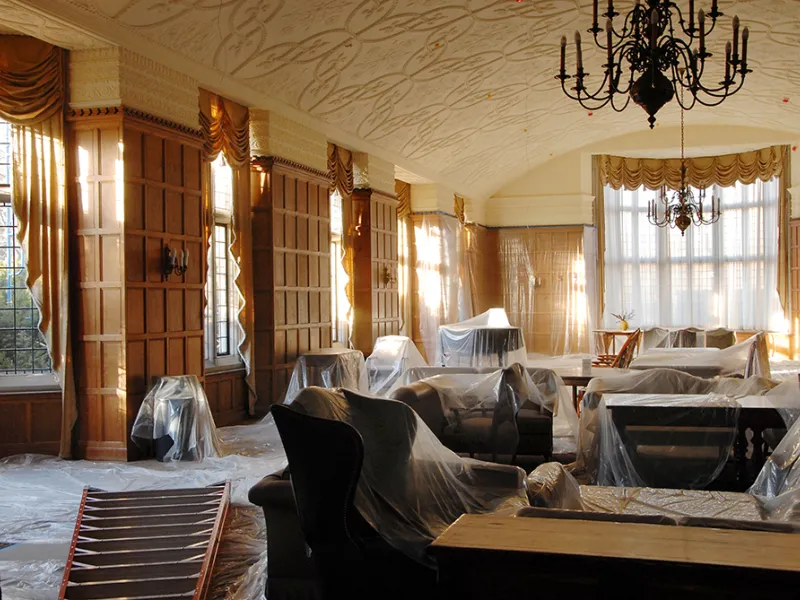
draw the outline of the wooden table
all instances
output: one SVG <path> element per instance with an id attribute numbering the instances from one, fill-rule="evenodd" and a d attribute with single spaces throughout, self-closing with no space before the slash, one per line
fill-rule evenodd
<path id="1" fill-rule="evenodd" d="M 577 413 L 579 410 L 579 403 L 578 392 L 579 388 L 586 387 L 593 378 L 627 374 L 631 372 L 626 369 L 613 368 L 607 367 L 592 367 L 588 375 L 584 374 L 582 367 L 556 367 L 552 369 L 557 375 L 561 377 L 565 384 L 572 387 L 573 391 L 572 395 L 574 407 Z"/>
<path id="2" fill-rule="evenodd" d="M 784 428 L 785 424 L 779 409 L 799 408 L 791 399 L 784 396 L 743 396 L 734 399 L 740 407 L 737 424 L 737 435 L 734 451 L 738 478 L 741 482 L 746 476 L 746 456 L 748 445 L 746 433 L 749 428 L 752 432 L 753 455 L 752 460 L 756 471 L 760 470 L 765 461 L 763 449 L 763 431 L 768 428 Z M 622 411 L 628 408 L 638 411 L 653 411 L 653 416 L 647 420 L 653 425 L 676 422 L 676 413 L 694 408 L 714 413 L 713 406 L 702 404 L 710 399 L 708 395 L 688 395 L 652 394 L 653 401 L 641 405 L 636 401 L 643 395 L 631 394 L 604 394 L 605 405 L 612 413 L 612 418 L 616 423 Z"/>
<path id="3" fill-rule="evenodd" d="M 617 337 L 622 336 L 627 339 L 637 330 L 605 329 L 600 329 L 596 330 L 592 333 L 600 335 L 603 341 L 603 354 L 617 354 L 616 345 L 616 341 Z M 611 352 L 609 352 L 609 348 L 611 348 Z"/>
<path id="4" fill-rule="evenodd" d="M 588 598 L 780 598 L 800 584 L 800 546 L 797 535 L 737 530 L 559 519 L 520 518 L 490 515 L 463 515 L 434 541 L 428 551 L 438 562 L 440 586 L 446 598 L 457 599 L 519 598 L 545 597 L 559 592 L 562 597 Z"/>

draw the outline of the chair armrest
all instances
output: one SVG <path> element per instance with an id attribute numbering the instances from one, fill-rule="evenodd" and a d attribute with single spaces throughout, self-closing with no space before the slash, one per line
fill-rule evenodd
<path id="1" fill-rule="evenodd" d="M 287 509 L 296 510 L 294 495 L 290 479 L 288 477 L 288 470 L 284 470 L 264 477 L 261 481 L 256 484 L 249 490 L 248 497 L 249 501 L 253 504 L 262 507 L 277 509 Z"/>
<path id="2" fill-rule="evenodd" d="M 489 463 L 484 463 L 476 461 L 470 463 L 475 485 L 484 486 L 505 488 L 514 490 L 523 489 L 525 485 L 525 471 L 519 467 L 512 465 L 508 465 Z"/>

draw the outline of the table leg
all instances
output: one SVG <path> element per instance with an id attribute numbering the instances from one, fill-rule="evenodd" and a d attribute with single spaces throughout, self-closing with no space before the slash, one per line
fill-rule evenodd
<path id="1" fill-rule="evenodd" d="M 578 402 L 578 388 L 577 384 L 572 386 L 573 392 L 573 404 L 576 412 L 577 414 L 579 409 Z"/>
<path id="2" fill-rule="evenodd" d="M 734 456 L 737 482 L 742 483 L 746 482 L 747 478 L 747 472 L 746 463 L 747 459 L 746 454 L 748 445 L 746 433 L 746 428 L 740 427 L 737 431 L 737 435 L 734 447 Z"/>
<path id="3" fill-rule="evenodd" d="M 765 461 L 763 449 L 763 445 L 764 443 L 762 434 L 764 429 L 754 425 L 751 429 L 753 433 L 752 439 L 753 449 L 753 461 L 757 471 L 759 471 L 763 466 Z"/>

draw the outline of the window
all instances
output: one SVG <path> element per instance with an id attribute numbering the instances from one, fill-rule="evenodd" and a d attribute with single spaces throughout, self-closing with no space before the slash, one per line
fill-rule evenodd
<path id="1" fill-rule="evenodd" d="M 346 293 L 346 287 L 348 280 L 342 261 L 344 254 L 342 238 L 343 234 L 343 209 L 342 196 L 338 190 L 330 194 L 330 224 L 331 232 L 330 255 L 331 291 L 332 341 L 340 343 L 349 348 L 349 318 L 350 306 Z"/>
<path id="2" fill-rule="evenodd" d="M 238 365 L 241 361 L 238 352 L 238 336 L 237 318 L 239 299 L 235 284 L 235 265 L 230 250 L 232 239 L 233 183 L 233 172 L 222 154 L 211 165 L 211 187 L 213 215 L 208 261 L 209 266 L 206 285 L 206 362 L 209 367 Z"/>
<path id="3" fill-rule="evenodd" d="M 735 329 L 780 331 L 784 329 L 784 318 L 777 293 L 779 180 L 708 189 L 706 199 L 707 203 L 712 193 L 720 202 L 722 217 L 715 225 L 689 226 L 683 238 L 678 229 L 656 227 L 648 222 L 647 203 L 658 193 L 642 188 L 633 191 L 605 188 L 606 251 L 605 256 L 605 326 L 611 326 L 615 323 L 609 312 L 635 310 L 635 326 L 708 327 L 720 326 Z"/>
<path id="4" fill-rule="evenodd" d="M 51 373 L 51 365 L 44 338 L 38 329 L 39 312 L 26 285 L 27 275 L 23 250 L 16 237 L 18 225 L 11 201 L 11 152 L 10 125 L 0 119 L 0 375 L 43 373 Z"/>

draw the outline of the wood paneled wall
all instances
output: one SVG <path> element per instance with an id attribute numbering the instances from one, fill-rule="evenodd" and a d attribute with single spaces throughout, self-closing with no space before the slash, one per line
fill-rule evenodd
<path id="1" fill-rule="evenodd" d="M 0 397 L 0 454 L 0 458 L 20 453 L 58 454 L 60 444 L 61 424 L 61 392 L 3 393 Z"/>
<path id="2" fill-rule="evenodd" d="M 204 387 L 212 414 L 217 427 L 221 427 L 240 424 L 248 418 L 247 406 L 249 393 L 245 379 L 246 373 L 245 368 L 236 370 L 211 373 L 206 373 Z"/>
<path id="3" fill-rule="evenodd" d="M 74 335 L 79 412 L 77 456 L 93 459 L 132 459 L 139 455 L 130 438 L 131 427 L 147 390 L 160 375 L 194 374 L 203 380 L 203 293 L 206 265 L 203 239 L 204 215 L 202 204 L 200 137 L 119 109 L 107 115 L 81 114 L 72 116 L 74 183 L 70 196 L 72 223 L 78 261 L 76 272 L 77 286 Z M 190 251 L 189 268 L 183 276 L 164 277 L 162 269 L 164 247 Z"/>
<path id="4" fill-rule="evenodd" d="M 498 255 L 498 231 L 475 225 L 467 227 L 469 239 L 467 246 L 468 258 L 472 276 L 471 282 L 475 313 L 480 314 L 492 308 L 503 306 L 501 278 Z"/>
<path id="5" fill-rule="evenodd" d="M 74 324 L 75 345 L 73 349 L 78 403 L 77 456 L 94 459 L 126 459 L 128 445 L 126 396 L 127 392 L 124 313 L 124 190 L 122 178 L 123 150 L 123 115 L 80 117 L 72 122 L 73 164 L 75 169 L 74 190 L 70 195 L 70 220 L 75 248 L 72 256 L 77 258 L 73 277 L 76 281 Z"/>
<path id="6" fill-rule="evenodd" d="M 260 157 L 253 160 L 251 209 L 252 213 L 255 345 L 254 354 L 259 410 L 282 400 L 296 359 L 301 352 L 331 346 L 330 224 L 327 174 L 275 157 Z"/>
<path id="7" fill-rule="evenodd" d="M 352 198 L 352 210 L 355 233 L 353 237 L 354 251 L 354 304 L 353 345 L 367 356 L 371 353 L 377 338 L 381 336 L 399 334 L 401 322 L 397 276 L 399 267 L 398 246 L 397 197 L 375 190 L 362 188 L 354 191 Z"/>
<path id="8" fill-rule="evenodd" d="M 203 317 L 206 258 L 203 239 L 204 215 L 202 196 L 200 139 L 186 136 L 127 117 L 124 124 L 125 232 L 125 253 L 128 420 L 130 426 L 147 391 L 162 375 L 196 375 L 202 382 L 204 374 Z M 188 270 L 182 275 L 173 274 L 167 277 L 163 273 L 163 257 L 166 246 L 179 253 L 184 250 L 189 252 Z"/>

